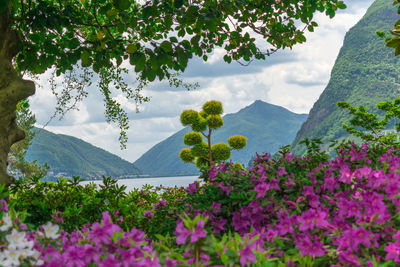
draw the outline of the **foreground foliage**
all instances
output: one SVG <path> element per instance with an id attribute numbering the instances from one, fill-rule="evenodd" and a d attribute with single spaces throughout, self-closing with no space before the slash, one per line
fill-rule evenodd
<path id="1" fill-rule="evenodd" d="M 31 258 L 43 262 L 43 266 L 62 266 L 72 262 L 79 266 L 105 266 L 109 264 L 128 266 L 160 265 L 165 266 L 346 266 L 393 266 L 400 264 L 400 215 L 400 173 L 400 147 L 388 147 L 375 143 L 358 145 L 348 142 L 336 146 L 337 156 L 332 159 L 318 148 L 314 141 L 307 141 L 308 153 L 303 157 L 295 157 L 284 149 L 275 158 L 267 154 L 258 157 L 249 171 L 241 171 L 228 162 L 210 169 L 210 182 L 206 184 L 193 183 L 186 188 L 164 189 L 145 188 L 127 194 L 110 179 L 105 179 L 102 187 L 95 191 L 92 185 L 82 186 L 76 181 L 69 182 L 20 184 L 15 187 L 9 200 L 10 212 L 3 215 L 2 236 L 6 246 L 2 250 L 2 255 L 19 255 L 15 261 Z M 12 236 L 25 229 L 34 230 L 26 234 L 36 252 L 30 256 L 23 252 Z M 42 200 L 35 202 L 33 197 L 41 192 Z M 53 229 L 53 237 L 47 237 L 46 229 Z M 21 221 L 15 220 L 14 216 L 20 217 Z"/>

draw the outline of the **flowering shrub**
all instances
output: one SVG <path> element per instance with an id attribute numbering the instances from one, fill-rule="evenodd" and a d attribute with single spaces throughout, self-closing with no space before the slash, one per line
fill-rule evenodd
<path id="1" fill-rule="evenodd" d="M 72 182 L 62 178 L 57 182 L 42 182 L 38 180 L 22 180 L 10 188 L 11 196 L 9 206 L 17 211 L 26 212 L 25 223 L 35 228 L 49 221 L 59 224 L 63 230 L 69 232 L 81 228 L 88 223 L 93 223 L 101 220 L 103 212 L 107 211 L 123 230 L 129 230 L 133 227 L 144 230 L 151 238 L 156 234 L 172 234 L 175 228 L 175 223 L 181 212 L 183 204 L 181 200 L 186 194 L 185 188 L 154 188 L 150 186 L 146 186 L 140 189 L 136 189 L 128 193 L 124 191 L 126 186 L 120 186 L 110 178 L 104 178 L 102 185 L 89 184 L 84 186 L 78 183 L 82 180 L 75 178 Z"/>
<path id="2" fill-rule="evenodd" d="M 387 147 L 371 144 L 343 143 L 336 147 L 337 156 L 331 159 L 312 142 L 307 141 L 308 151 L 304 157 L 295 157 L 284 148 L 278 156 L 271 157 L 267 154 L 257 157 L 250 171 L 244 171 L 227 162 L 210 168 L 210 182 L 205 184 L 193 183 L 185 189 L 166 189 L 161 195 L 149 190 L 135 191 L 131 197 L 121 196 L 117 205 L 119 213 L 114 209 L 103 210 L 98 220 L 90 221 L 76 229 L 65 231 L 65 211 L 51 213 L 53 224 L 25 223 L 25 217 L 17 204 L 19 196 L 29 193 L 18 193 L 13 196 L 9 213 L 4 213 L 0 226 L 1 236 L 1 257 L 9 259 L 6 266 L 15 266 L 16 262 L 29 261 L 33 264 L 47 266 L 65 266 L 71 262 L 78 266 L 288 266 L 398 266 L 400 262 L 400 150 L 396 147 Z M 22 214 L 21 220 L 16 220 L 13 214 Z M 27 245 L 16 245 L 23 240 Z M 2 200 L 3 213 L 7 211 Z M 24 229 L 31 230 L 24 235 Z M 135 204 L 127 204 L 127 199 Z"/>

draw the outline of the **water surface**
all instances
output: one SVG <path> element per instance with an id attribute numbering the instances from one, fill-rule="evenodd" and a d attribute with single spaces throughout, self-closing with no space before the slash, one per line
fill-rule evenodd
<path id="1" fill-rule="evenodd" d="M 197 180 L 198 180 L 198 176 L 178 176 L 174 177 L 153 177 L 145 178 L 125 179 L 121 179 L 117 181 L 118 185 L 123 185 L 127 186 L 126 193 L 136 188 L 141 188 L 143 185 L 148 184 L 154 186 L 158 186 L 162 185 L 168 187 L 175 187 L 175 186 L 179 187 L 183 186 L 185 187 L 190 184 Z M 100 184 L 103 182 L 100 180 L 96 180 L 94 181 L 83 181 L 82 184 L 87 184 L 91 182 L 98 184 Z"/>

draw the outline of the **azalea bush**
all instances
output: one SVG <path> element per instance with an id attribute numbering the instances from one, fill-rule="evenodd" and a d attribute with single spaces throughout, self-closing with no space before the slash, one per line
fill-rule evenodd
<path id="1" fill-rule="evenodd" d="M 340 144 L 336 149 L 337 156 L 331 159 L 315 145 L 314 141 L 308 141 L 308 154 L 302 157 L 295 157 L 284 149 L 275 158 L 267 154 L 257 157 L 252 168 L 246 172 L 229 163 L 213 166 L 210 171 L 210 182 L 206 184 L 193 183 L 176 195 L 167 199 L 159 194 L 151 204 L 144 204 L 143 218 L 146 222 L 130 228 L 124 227 L 125 217 L 104 210 L 99 220 L 70 231 L 65 231 L 61 222 L 36 226 L 23 223 L 27 217 L 16 222 L 15 218 L 1 220 L 7 227 L 1 226 L 3 244 L 1 255 L 6 255 L 17 246 L 9 244 L 13 230 L 8 227 L 11 221 L 15 231 L 30 230 L 25 237 L 29 241 L 33 241 L 35 252 L 30 256 L 21 252 L 17 260 L 28 259 L 42 261 L 44 266 L 63 266 L 73 259 L 77 266 L 147 266 L 245 266 L 384 266 L 397 266 L 400 262 L 400 173 L 400 153 L 398 148 L 384 148 L 369 144 L 356 145 L 350 142 Z M 55 229 L 59 235 L 55 238 L 48 237 Z M 13 205 L 11 214 L 18 215 L 17 211 Z M 156 231 L 157 225 L 164 230 Z"/>
<path id="2" fill-rule="evenodd" d="M 25 223 L 35 228 L 49 221 L 59 224 L 61 228 L 68 232 L 81 228 L 88 223 L 93 223 L 101 220 L 103 212 L 107 211 L 123 230 L 129 230 L 134 227 L 144 230 L 151 236 L 158 234 L 173 233 L 176 219 L 180 216 L 183 205 L 180 200 L 188 193 L 184 188 L 170 188 L 146 186 L 126 192 L 126 186 L 119 186 L 116 180 L 105 177 L 102 184 L 98 185 L 92 183 L 85 185 L 80 184 L 81 180 L 74 176 L 74 180 L 61 179 L 56 182 L 43 182 L 38 179 L 20 180 L 10 188 L 11 197 L 9 201 L 9 206 L 16 211 L 24 212 Z"/>

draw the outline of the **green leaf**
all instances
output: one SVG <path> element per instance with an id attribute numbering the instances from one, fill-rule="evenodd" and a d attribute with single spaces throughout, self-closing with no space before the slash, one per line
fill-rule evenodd
<path id="1" fill-rule="evenodd" d="M 113 2 L 116 8 L 120 9 L 121 10 L 125 10 L 129 8 L 130 6 L 130 1 L 128 0 L 114 0 Z"/>
<path id="2" fill-rule="evenodd" d="M 168 53 L 172 51 L 172 44 L 168 41 L 163 41 L 160 46 L 166 53 Z"/>
<path id="3" fill-rule="evenodd" d="M 178 43 L 178 42 L 177 38 L 173 36 L 174 37 L 170 37 L 170 41 L 173 43 Z"/>
<path id="4" fill-rule="evenodd" d="M 132 54 L 136 52 L 137 50 L 137 46 L 133 44 L 128 44 L 126 48 L 127 53 Z"/>
<path id="5" fill-rule="evenodd" d="M 139 52 L 135 52 L 137 53 L 131 54 L 130 61 L 131 64 L 136 66 L 135 69 L 136 72 L 139 72 L 144 70 L 146 59 L 144 54 Z"/>
<path id="6" fill-rule="evenodd" d="M 88 67 L 92 64 L 92 60 L 90 56 L 90 53 L 86 50 L 82 52 L 80 57 L 81 59 L 81 63 L 82 67 Z"/>
<path id="7" fill-rule="evenodd" d="M 395 56 L 398 56 L 400 53 L 400 46 L 397 46 L 395 50 Z"/>

